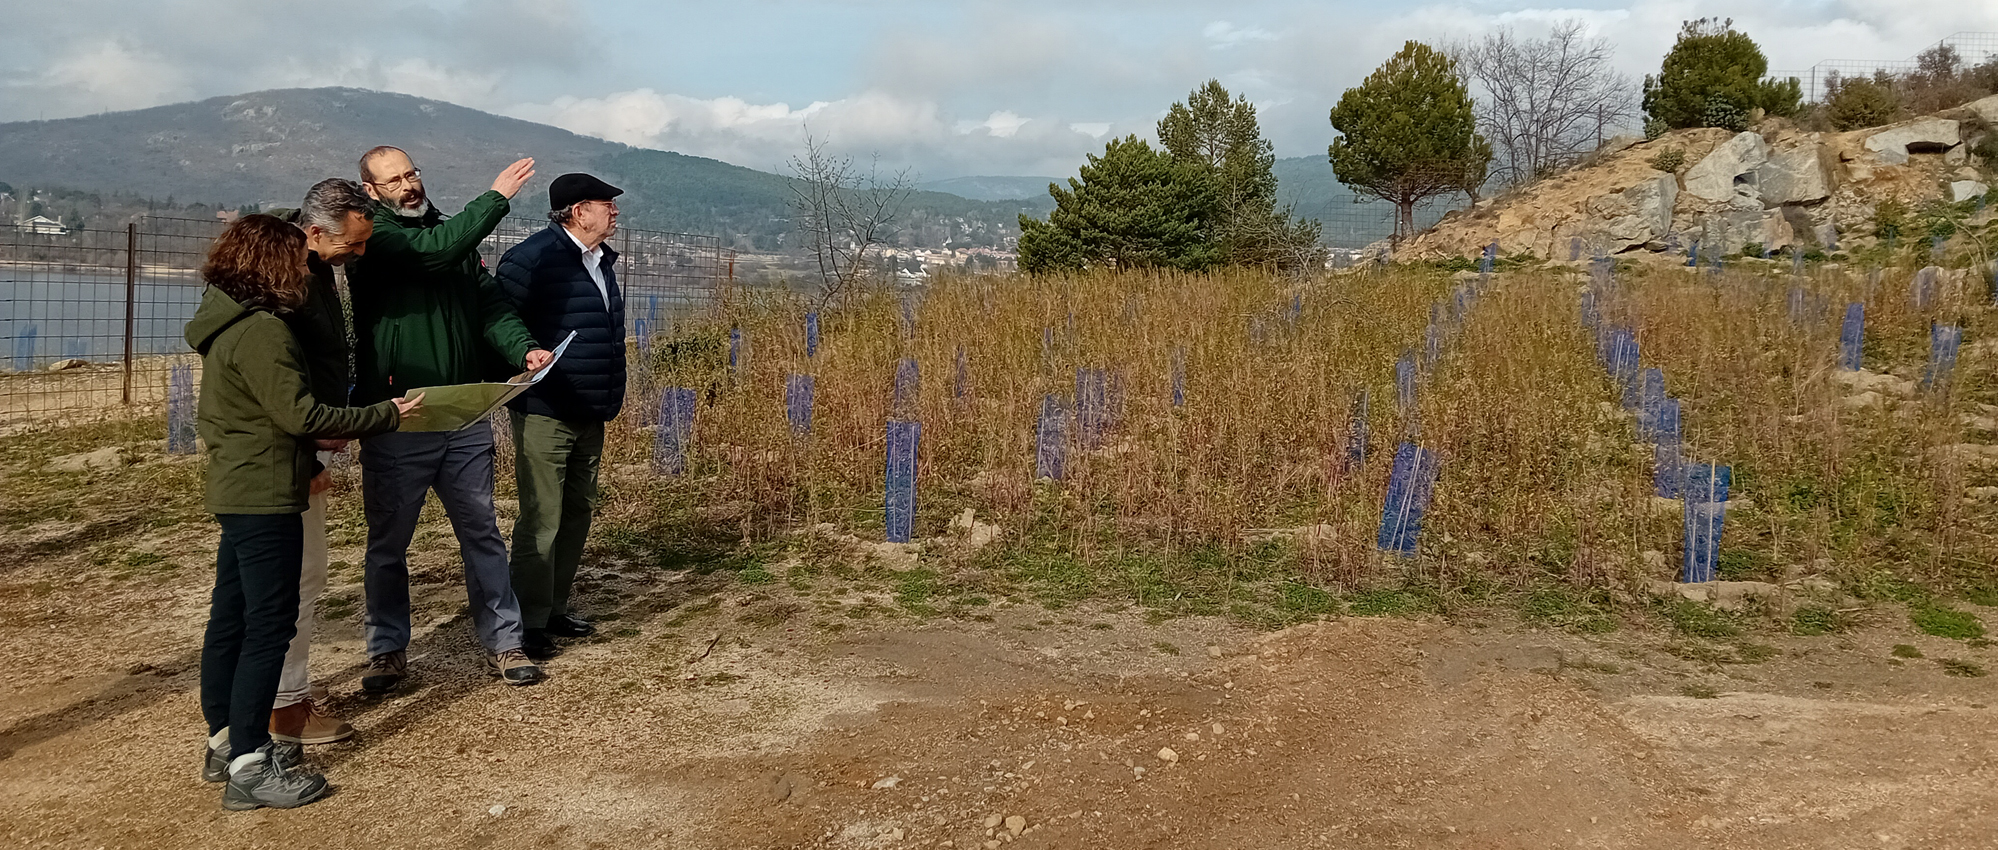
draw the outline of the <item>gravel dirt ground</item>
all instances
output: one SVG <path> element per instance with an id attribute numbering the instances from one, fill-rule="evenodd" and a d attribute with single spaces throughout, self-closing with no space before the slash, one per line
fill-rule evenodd
<path id="1" fill-rule="evenodd" d="M 1998 712 L 1992 679 L 1952 676 L 1940 658 L 1992 667 L 1993 649 L 1917 634 L 1897 612 L 1874 613 L 1845 633 L 1813 638 L 1762 635 L 1723 651 L 1672 632 L 1632 628 L 1594 637 L 1532 628 L 1508 617 L 1338 618 L 1267 633 L 1204 617 L 1162 620 L 1107 604 L 1051 610 L 1026 599 L 998 599 L 975 617 L 912 616 L 877 589 L 742 585 L 726 574 L 632 568 L 599 557 L 584 568 L 579 605 L 603 630 L 550 663 L 548 683 L 513 689 L 485 676 L 470 637 L 449 529 L 433 517 L 416 541 L 417 623 L 411 683 L 387 699 L 360 695 L 360 535 L 353 510 L 336 516 L 334 562 L 313 669 L 360 735 L 307 753 L 338 790 L 301 811 L 222 812 L 218 788 L 198 781 L 197 655 L 210 579 L 213 523 L 149 524 L 151 494 L 137 488 L 90 520 L 53 520 L 20 530 L 0 553 L 0 644 L 11 667 L 0 709 L 0 847 L 735 848 L 1821 848 L 1992 848 L 1998 829 Z"/>

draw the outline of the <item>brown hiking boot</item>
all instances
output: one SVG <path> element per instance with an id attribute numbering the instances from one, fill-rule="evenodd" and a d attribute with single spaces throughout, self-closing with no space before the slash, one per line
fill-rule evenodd
<path id="1" fill-rule="evenodd" d="M 335 743 L 351 737 L 355 732 L 353 727 L 340 718 L 326 711 L 317 700 L 310 697 L 298 703 L 276 709 L 272 712 L 269 729 L 272 738 L 282 742 L 315 745 Z"/>
<path id="2" fill-rule="evenodd" d="M 543 679 L 543 672 L 519 648 L 496 653 L 488 653 L 486 657 L 488 671 L 494 675 L 499 676 L 509 685 L 531 685 Z"/>

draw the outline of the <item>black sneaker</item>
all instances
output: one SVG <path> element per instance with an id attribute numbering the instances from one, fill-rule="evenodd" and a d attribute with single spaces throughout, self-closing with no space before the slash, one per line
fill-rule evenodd
<path id="1" fill-rule="evenodd" d="M 486 659 L 489 672 L 502 678 L 508 685 L 530 685 L 542 680 L 543 674 L 539 667 L 532 663 L 524 652 L 518 648 L 496 653 L 488 653 Z"/>
<path id="2" fill-rule="evenodd" d="M 384 694 L 393 690 L 407 676 L 407 665 L 405 651 L 398 650 L 380 654 L 372 657 L 361 681 L 363 691 L 372 694 Z"/>
<path id="3" fill-rule="evenodd" d="M 268 743 L 250 757 L 251 761 L 230 772 L 223 793 L 222 808 L 232 811 L 247 811 L 262 807 L 294 808 L 311 803 L 326 795 L 330 787 L 323 776 L 305 771 L 294 765 L 287 765 Z"/>
<path id="4" fill-rule="evenodd" d="M 526 629 L 522 649 L 529 659 L 538 661 L 552 658 L 560 654 L 562 650 L 549 636 L 548 631 L 540 629 Z"/>
<path id="5" fill-rule="evenodd" d="M 593 624 L 586 620 L 564 614 L 552 616 L 549 621 L 545 630 L 550 636 L 562 638 L 584 638 L 595 634 L 596 630 Z"/>

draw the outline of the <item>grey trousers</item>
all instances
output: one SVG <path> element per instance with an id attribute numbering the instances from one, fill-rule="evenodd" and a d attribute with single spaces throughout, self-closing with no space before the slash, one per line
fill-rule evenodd
<path id="1" fill-rule="evenodd" d="M 369 656 L 405 649 L 410 639 L 411 623 L 407 553 L 428 491 L 434 489 L 451 522 L 463 561 L 469 608 L 478 640 L 490 653 L 518 649 L 523 643 L 521 610 L 511 585 L 507 552 L 493 512 L 494 442 L 491 428 L 482 423 L 458 432 L 390 433 L 362 440 L 363 492 L 368 528 L 368 544 L 365 558 L 366 634 Z"/>

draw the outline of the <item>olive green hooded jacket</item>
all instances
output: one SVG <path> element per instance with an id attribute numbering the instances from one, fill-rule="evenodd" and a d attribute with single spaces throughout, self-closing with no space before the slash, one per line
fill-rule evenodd
<path id="1" fill-rule="evenodd" d="M 244 306 L 211 285 L 184 334 L 188 343 L 203 356 L 196 429 L 207 445 L 206 508 L 216 514 L 278 514 L 303 512 L 308 507 L 309 483 L 315 468 L 314 439 L 357 438 L 395 430 L 401 421 L 393 402 L 386 401 L 364 408 L 335 407 L 319 403 L 312 394 L 303 351 L 286 322 L 264 308 Z"/>

